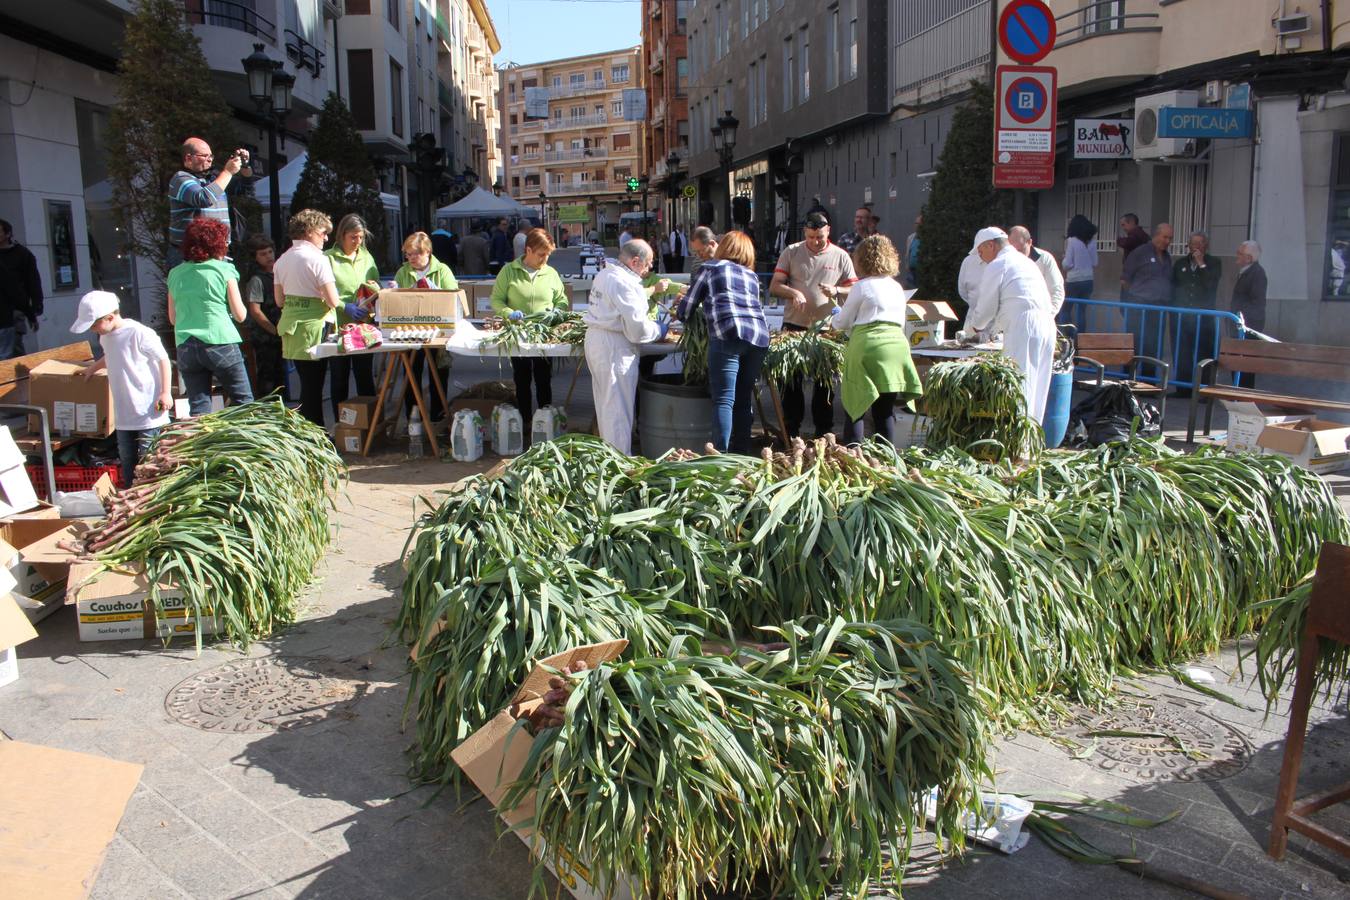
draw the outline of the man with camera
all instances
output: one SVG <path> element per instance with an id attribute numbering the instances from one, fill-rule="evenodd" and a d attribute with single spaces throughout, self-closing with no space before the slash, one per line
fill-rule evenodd
<path id="1" fill-rule="evenodd" d="M 194 218 L 205 217 L 218 219 L 228 226 L 230 222 L 225 192 L 231 180 L 248 162 L 248 151 L 241 149 L 234 151 L 213 180 L 208 176 L 213 162 L 213 155 L 209 146 L 203 139 L 192 137 L 182 144 L 183 167 L 171 179 L 168 189 L 170 204 L 170 247 L 166 270 L 182 261 L 180 247 L 187 226 Z"/>

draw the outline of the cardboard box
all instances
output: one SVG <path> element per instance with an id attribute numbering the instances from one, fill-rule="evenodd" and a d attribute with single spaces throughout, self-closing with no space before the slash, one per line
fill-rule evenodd
<path id="1" fill-rule="evenodd" d="M 106 369 L 87 379 L 82 376 L 84 365 L 55 360 L 47 360 L 32 369 L 29 376 L 29 404 L 43 407 L 48 413 L 52 433 L 104 437 L 114 434 L 115 426 L 110 392 Z"/>
<path id="2" fill-rule="evenodd" d="M 15 601 L 31 623 L 37 623 L 62 607 L 65 599 L 71 554 L 56 547 L 58 541 L 72 538 L 90 526 L 82 522 L 72 530 L 71 520 L 48 519 L 17 519 L 0 524 L 0 564 L 15 584 L 9 589 Z"/>
<path id="3" fill-rule="evenodd" d="M 946 301 L 910 301 L 907 305 L 907 317 L 905 332 L 912 347 L 937 347 L 946 342 L 947 323 L 956 321 L 958 317 Z"/>
<path id="4" fill-rule="evenodd" d="M 356 396 L 339 403 L 337 419 L 339 425 L 363 429 L 370 428 L 377 399 L 373 396 Z"/>
<path id="5" fill-rule="evenodd" d="M 17 654 L 14 648 L 19 644 L 37 637 L 37 632 L 11 596 L 0 594 L 0 688 L 19 679 L 19 675 Z"/>
<path id="6" fill-rule="evenodd" d="M 1295 421 L 1266 425 L 1256 443 L 1266 455 L 1283 455 L 1296 465 L 1320 474 L 1338 472 L 1350 467 L 1350 449 L 1346 448 L 1350 436 L 1350 426 L 1307 417 Z"/>
<path id="7" fill-rule="evenodd" d="M 468 307 L 472 312 L 472 317 L 481 318 L 492 315 L 490 299 L 495 283 L 494 281 L 481 281 L 477 282 L 461 282 L 461 287 L 466 293 Z"/>
<path id="8" fill-rule="evenodd" d="M 1261 452 L 1258 441 L 1264 429 L 1269 425 L 1297 421 L 1306 417 L 1290 415 L 1267 415 L 1254 402 L 1221 400 L 1228 414 L 1228 431 L 1226 437 L 1226 450 L 1233 453 L 1246 452 Z"/>
<path id="9" fill-rule="evenodd" d="M 39 503 L 25 467 L 25 457 L 15 443 L 8 427 L 0 427 L 0 518 L 7 518 L 36 508 Z"/>
<path id="10" fill-rule="evenodd" d="M 143 769 L 141 765 L 9 740 L 0 741 L 0 770 L 8 774 L 0 794 L 0 820 L 6 824 L 0 843 L 0 881 L 6 898 L 87 898 Z"/>
<path id="11" fill-rule="evenodd" d="M 76 562 L 70 568 L 67 602 L 76 605 L 80 641 L 135 640 L 194 634 L 198 620 L 179 588 L 167 584 L 160 584 L 160 608 L 159 614 L 149 597 L 150 585 L 143 572 L 118 570 L 100 572 L 97 563 Z M 207 610 L 207 615 L 201 619 L 202 635 L 216 634 L 220 629 L 220 622 L 213 610 Z"/>
<path id="12" fill-rule="evenodd" d="M 334 430 L 334 441 L 340 453 L 360 453 L 363 449 L 368 429 L 339 424 Z"/>
<path id="13" fill-rule="evenodd" d="M 434 325 L 452 328 L 459 317 L 461 305 L 466 303 L 463 291 L 420 290 L 414 289 L 382 289 L 376 307 L 376 319 L 381 326 L 409 325 Z"/>
<path id="14" fill-rule="evenodd" d="M 510 714 L 508 706 L 451 752 L 452 757 L 478 789 L 488 798 L 506 823 L 532 851 L 542 852 L 547 849 L 529 825 L 535 814 L 535 800 L 532 792 L 514 809 L 502 809 L 501 804 L 508 785 L 517 780 L 529 755 L 534 739 Z M 579 660 L 586 660 L 590 669 L 618 657 L 627 646 L 627 641 L 622 640 L 580 647 L 549 657 L 537 663 L 512 700 L 528 710 L 541 703 L 553 670 L 561 669 Z M 550 863 L 549 868 L 572 896 L 581 900 L 599 900 L 603 895 L 591 887 L 584 862 L 569 859 L 569 865 L 561 872 Z M 634 895 L 629 886 L 620 883 L 612 896 L 616 900 L 630 900 Z"/>

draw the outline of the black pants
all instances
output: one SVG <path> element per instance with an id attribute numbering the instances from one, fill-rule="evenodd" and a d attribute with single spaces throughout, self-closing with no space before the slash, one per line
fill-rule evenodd
<path id="1" fill-rule="evenodd" d="M 782 402 L 786 427 L 790 436 L 798 436 L 805 416 L 804 379 L 798 378 L 789 382 L 784 388 L 782 395 Z M 832 384 L 815 382 L 813 387 L 811 407 L 813 420 L 818 436 L 833 431 L 834 411 L 834 396 Z M 782 326 L 784 331 L 806 331 L 804 326 L 786 323 Z"/>
<path id="2" fill-rule="evenodd" d="M 516 406 L 522 417 L 525 429 L 529 430 L 534 410 L 533 400 L 537 397 L 538 409 L 552 404 L 551 375 L 550 360 L 542 357 L 512 357 L 511 362 L 516 394 Z"/>
<path id="3" fill-rule="evenodd" d="M 321 427 L 325 427 L 325 421 L 322 400 L 328 365 L 328 359 L 316 360 L 293 360 L 300 383 L 300 412 L 309 421 Z"/>
<path id="4" fill-rule="evenodd" d="M 894 409 L 897 395 L 894 391 L 880 394 L 870 408 L 876 435 L 894 445 L 894 430 L 895 424 Z M 847 422 L 845 434 L 848 443 L 859 444 L 865 439 L 865 428 L 862 418 L 855 420 L 849 418 Z"/>
<path id="5" fill-rule="evenodd" d="M 373 372 L 373 355 L 347 356 L 339 355 L 330 359 L 330 398 L 334 419 L 337 420 L 339 404 L 349 398 L 350 376 L 355 375 L 357 396 L 373 396 L 376 390 Z"/>
<path id="6" fill-rule="evenodd" d="M 423 376 L 426 358 L 424 352 L 418 352 L 414 357 L 412 364 L 414 380 L 423 394 L 423 399 L 432 421 L 438 421 L 445 418 L 446 410 L 434 386 L 426 384 Z M 435 368 L 432 377 L 439 380 L 443 389 L 448 379 L 449 367 L 442 368 L 439 364 Z M 416 404 L 412 391 L 408 390 L 405 395 L 404 402 L 405 412 L 410 415 Z M 395 359 L 392 362 L 402 366 Z M 370 393 L 374 393 L 373 385 Z"/>

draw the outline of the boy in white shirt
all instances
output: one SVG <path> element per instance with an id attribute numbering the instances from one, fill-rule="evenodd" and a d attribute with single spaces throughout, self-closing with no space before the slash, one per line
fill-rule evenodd
<path id="1" fill-rule="evenodd" d="M 158 335 L 145 324 L 121 317 L 119 297 L 108 291 L 90 291 L 81 300 L 77 317 L 70 330 L 77 335 L 90 330 L 99 337 L 104 357 L 84 368 L 85 379 L 106 368 L 112 399 L 122 476 L 122 487 L 130 487 L 136 466 L 161 428 L 169 423 L 169 411 L 173 406 L 169 358 Z"/>

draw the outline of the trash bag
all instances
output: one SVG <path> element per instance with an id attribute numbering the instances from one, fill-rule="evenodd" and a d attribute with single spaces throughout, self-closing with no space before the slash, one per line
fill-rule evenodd
<path id="1" fill-rule="evenodd" d="M 1141 401 L 1125 383 L 1109 382 L 1097 388 L 1072 409 L 1064 446 L 1082 449 L 1130 439 L 1131 435 L 1148 438 L 1158 437 L 1162 431 L 1161 415 L 1157 406 L 1149 401 Z"/>

